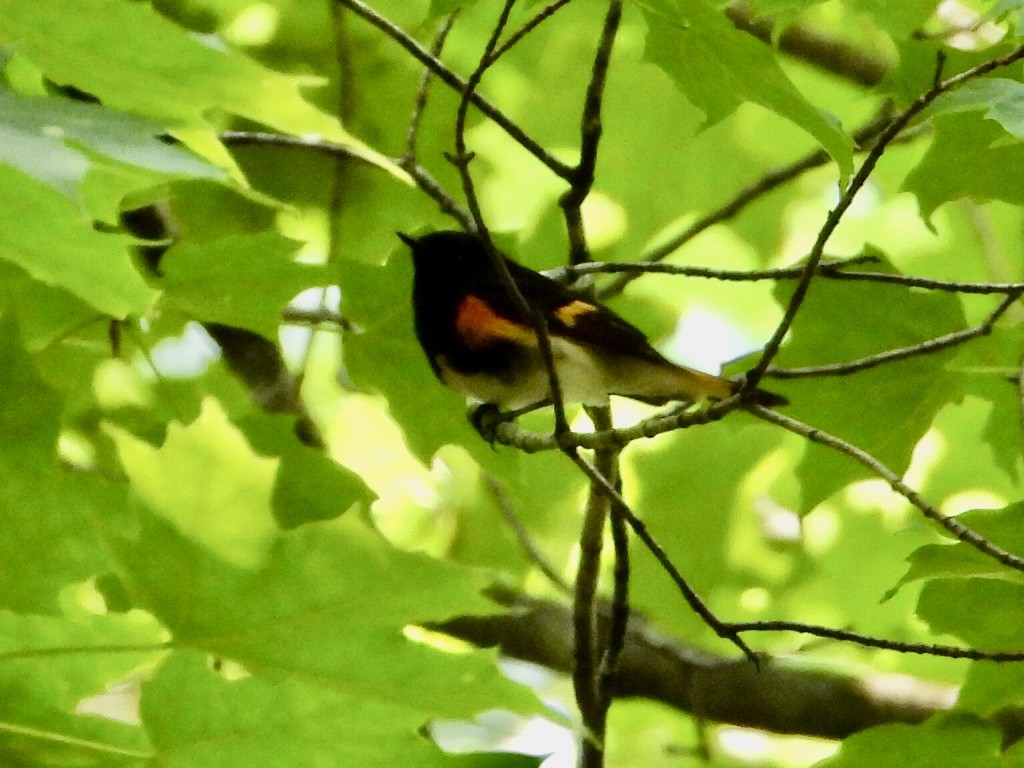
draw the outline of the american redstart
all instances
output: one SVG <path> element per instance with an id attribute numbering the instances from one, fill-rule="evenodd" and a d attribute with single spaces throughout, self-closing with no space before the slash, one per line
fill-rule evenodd
<path id="1" fill-rule="evenodd" d="M 411 248 L 414 262 L 413 306 L 416 334 L 435 374 L 443 383 L 474 400 L 513 410 L 551 400 L 549 379 L 533 324 L 520 310 L 496 273 L 483 242 L 473 235 L 449 230 L 416 237 L 399 233 L 399 237 Z M 611 310 L 503 256 L 522 297 L 545 318 L 563 402 L 606 406 L 610 394 L 655 404 L 722 399 L 736 392 L 740 383 L 671 363 L 651 346 L 643 333 Z M 787 404 L 786 398 L 757 389 L 751 399 L 760 405 L 774 406 Z"/>

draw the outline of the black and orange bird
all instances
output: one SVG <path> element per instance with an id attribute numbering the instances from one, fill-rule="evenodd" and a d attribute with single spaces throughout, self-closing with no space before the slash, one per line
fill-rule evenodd
<path id="1" fill-rule="evenodd" d="M 470 234 L 443 230 L 420 237 L 398 234 L 411 249 L 414 262 L 413 304 L 416 334 L 434 372 L 444 384 L 476 401 L 512 410 L 551 401 L 549 378 L 534 327 L 509 294 L 493 266 L 483 241 Z M 606 406 L 611 394 L 655 404 L 722 399 L 737 392 L 740 383 L 672 363 L 652 347 L 643 332 L 607 308 L 504 256 L 510 274 L 524 299 L 544 316 L 563 402 Z M 768 407 L 787 404 L 783 397 L 758 389 L 751 395 L 752 401 Z"/>

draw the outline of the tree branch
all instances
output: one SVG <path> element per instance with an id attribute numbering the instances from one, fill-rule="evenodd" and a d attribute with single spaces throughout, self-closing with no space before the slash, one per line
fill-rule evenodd
<path id="1" fill-rule="evenodd" d="M 422 64 L 430 69 L 440 80 L 460 94 L 466 94 L 467 83 L 399 27 L 360 0 L 336 0 L 393 39 Z M 476 93 L 471 93 L 469 99 L 472 104 L 556 175 L 564 179 L 570 179 L 571 168 L 556 158 L 488 100 Z"/>
<path id="2" fill-rule="evenodd" d="M 584 232 L 581 207 L 593 185 L 599 145 L 603 130 L 601 112 L 610 59 L 622 15 L 622 0 L 610 0 L 592 67 L 590 80 L 586 92 L 581 120 L 581 139 L 580 160 L 573 170 L 570 180 L 570 188 L 561 196 L 559 203 L 565 216 L 570 246 L 570 263 L 576 264 L 589 261 L 589 252 Z"/>
<path id="3" fill-rule="evenodd" d="M 711 721 L 740 725 L 778 733 L 840 739 L 870 727 L 887 723 L 918 723 L 953 706 L 956 700 L 956 688 L 900 675 L 861 675 L 848 672 L 822 670 L 819 665 L 802 667 L 798 659 L 769 661 L 758 673 L 749 663 L 712 654 L 659 634 L 640 616 L 633 612 L 613 688 L 616 697 L 644 697 Z M 572 668 L 571 609 L 561 604 L 502 590 L 491 595 L 513 610 L 501 616 L 461 617 L 439 624 L 436 628 L 482 647 L 498 646 L 504 654 L 565 672 Z M 1009 707 L 995 717 L 1008 743 L 1024 735 L 1024 710 Z M 609 621 L 609 605 L 603 605 L 601 622 Z"/>
<path id="4" fill-rule="evenodd" d="M 894 349 L 848 362 L 804 367 L 782 368 L 771 366 L 766 371 L 766 377 L 786 379 L 807 377 L 848 375 L 885 364 L 937 352 L 989 334 L 997 321 L 1020 296 L 1020 291 L 1008 295 L 984 322 L 974 327 L 954 332 L 913 345 Z"/>
<path id="5" fill-rule="evenodd" d="M 829 213 L 823 226 L 819 232 L 806 264 L 804 273 L 798 281 L 782 319 L 771 338 L 765 346 L 760 360 L 748 373 L 744 387 L 749 390 L 756 388 L 777 353 L 799 310 L 814 277 L 828 241 L 852 203 L 854 198 L 870 176 L 888 146 L 904 129 L 909 123 L 939 96 L 983 75 L 1010 64 L 1024 57 L 1024 45 L 1009 54 L 983 63 L 945 80 L 940 80 L 941 71 L 937 68 L 935 84 L 886 126 L 844 192 L 835 208 Z"/>
<path id="6" fill-rule="evenodd" d="M 731 626 L 717 617 L 692 588 L 661 546 L 650 533 L 645 523 L 635 515 L 615 488 L 586 461 L 572 451 L 566 451 L 567 454 L 588 478 L 594 486 L 598 487 L 609 499 L 618 512 L 657 560 L 664 570 L 670 577 L 693 611 L 720 637 L 734 644 L 752 662 L 754 667 L 759 666 L 759 659 Z"/>
<path id="7" fill-rule="evenodd" d="M 865 451 L 835 436 L 768 408 L 753 405 L 748 408 L 750 413 L 766 421 L 773 423 L 810 441 L 829 447 L 855 460 L 889 483 L 890 487 L 929 518 L 951 533 L 957 539 L 975 548 L 983 554 L 1014 570 L 1024 571 L 1024 559 L 1001 548 L 954 518 L 945 515 L 904 482 L 895 472 Z"/>
<path id="8" fill-rule="evenodd" d="M 794 24 L 783 30 L 777 41 L 780 50 L 817 68 L 860 85 L 872 87 L 881 82 L 892 66 L 889 62 L 843 40 L 832 37 L 806 25 Z M 774 44 L 773 35 L 774 19 L 769 16 L 753 17 L 748 2 L 741 0 L 730 5 L 725 9 L 725 14 L 737 28 L 748 33 L 770 45 Z"/>

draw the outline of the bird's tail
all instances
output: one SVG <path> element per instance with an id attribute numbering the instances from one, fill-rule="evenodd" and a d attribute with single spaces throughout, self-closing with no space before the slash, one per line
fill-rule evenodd
<path id="1" fill-rule="evenodd" d="M 645 378 L 652 385 L 650 391 L 639 393 L 642 397 L 636 398 L 656 403 L 676 400 L 694 402 L 705 399 L 720 400 L 737 393 L 742 385 L 743 381 L 713 375 L 682 366 L 674 365 L 668 369 L 664 366 L 658 366 L 659 370 L 655 375 Z M 757 389 L 746 396 L 746 402 L 767 407 L 776 407 L 788 405 L 789 401 L 783 396 L 761 389 Z M 665 374 L 669 374 L 671 381 L 665 381 Z"/>

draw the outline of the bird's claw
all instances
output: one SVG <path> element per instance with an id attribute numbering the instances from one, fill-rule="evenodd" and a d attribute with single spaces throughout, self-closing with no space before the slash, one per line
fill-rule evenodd
<path id="1" fill-rule="evenodd" d="M 487 443 L 493 448 L 497 438 L 497 429 L 503 420 L 501 412 L 497 405 L 490 403 L 482 403 L 471 407 L 467 417 L 474 428 Z"/>

